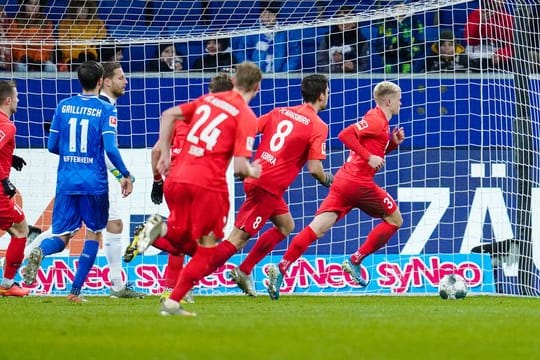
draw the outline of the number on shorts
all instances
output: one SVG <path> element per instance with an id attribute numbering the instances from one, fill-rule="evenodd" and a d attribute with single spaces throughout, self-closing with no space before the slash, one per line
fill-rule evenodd
<path id="1" fill-rule="evenodd" d="M 262 218 L 261 216 L 257 216 L 255 220 L 252 225 L 253 229 L 257 229 L 261 223 L 262 222 Z"/>

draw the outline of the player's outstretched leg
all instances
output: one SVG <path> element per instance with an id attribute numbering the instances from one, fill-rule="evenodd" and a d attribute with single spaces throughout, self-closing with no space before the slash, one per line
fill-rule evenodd
<path id="1" fill-rule="evenodd" d="M 254 289 L 252 279 L 250 275 L 246 274 L 239 269 L 239 267 L 235 267 L 230 273 L 230 277 L 238 286 L 243 292 L 249 296 L 256 297 L 257 295 Z"/>
<path id="2" fill-rule="evenodd" d="M 39 246 L 33 249 L 28 258 L 28 262 L 24 270 L 23 276 L 25 284 L 29 285 L 33 284 L 36 278 L 38 270 L 40 267 L 43 256 L 42 250 Z"/>
<path id="3" fill-rule="evenodd" d="M 369 281 L 363 278 L 361 272 L 360 264 L 354 264 L 350 262 L 350 261 L 346 259 L 342 264 L 342 270 L 350 274 L 353 280 L 354 281 L 359 285 L 363 287 L 367 286 L 369 282 Z"/>
<path id="4" fill-rule="evenodd" d="M 269 284 L 267 290 L 269 295 L 272 300 L 278 300 L 280 295 L 279 291 L 281 286 L 283 282 L 283 274 L 279 270 L 277 266 L 273 264 L 271 264 L 268 269 Z"/>
<path id="5" fill-rule="evenodd" d="M 144 253 L 148 247 L 152 245 L 152 244 L 157 238 L 166 234 L 166 225 L 163 221 L 163 218 L 158 214 L 154 214 L 148 218 L 144 225 L 141 233 L 137 242 L 137 250 L 139 254 Z"/>

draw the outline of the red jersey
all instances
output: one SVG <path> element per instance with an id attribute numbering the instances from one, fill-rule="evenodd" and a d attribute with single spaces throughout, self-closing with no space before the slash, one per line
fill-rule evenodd
<path id="1" fill-rule="evenodd" d="M 251 178 L 245 179 L 245 183 L 251 183 L 277 196 L 281 197 L 297 176 L 307 160 L 324 160 L 326 156 L 326 141 L 328 133 L 328 127 L 319 117 L 312 106 L 307 104 L 290 107 L 277 108 L 258 118 L 258 131 L 263 135 L 255 157 L 260 160 L 262 168 L 262 175 L 259 179 Z"/>
<path id="2" fill-rule="evenodd" d="M 250 158 L 252 154 L 252 150 L 257 128 L 256 116 L 239 93 L 235 91 L 229 91 L 212 94 L 204 95 L 189 103 L 180 106 L 185 120 L 190 126 L 178 161 L 171 165 L 170 174 L 172 182 L 192 184 L 215 191 L 228 192 L 228 188 L 226 180 L 226 171 L 233 156 Z"/>
<path id="3" fill-rule="evenodd" d="M 171 162 L 175 161 L 180 153 L 182 148 L 185 141 L 186 136 L 189 129 L 189 125 L 183 121 L 176 121 L 175 125 L 174 134 L 173 140 L 171 146 Z"/>
<path id="4" fill-rule="evenodd" d="M 9 177 L 10 173 L 10 169 L 12 164 L 12 158 L 15 147 L 15 137 L 16 129 L 13 123 L 4 112 L 0 111 L 0 180 L 2 180 Z"/>
<path id="5" fill-rule="evenodd" d="M 386 154 L 390 139 L 390 129 L 388 120 L 382 109 L 375 107 L 367 112 L 362 119 L 358 122 L 349 126 L 346 130 L 353 129 L 355 136 L 367 153 L 382 157 Z M 368 163 L 369 158 L 365 158 L 353 151 L 350 151 L 349 157 L 336 174 L 336 177 L 342 177 L 350 181 L 359 182 L 372 181 L 376 171 Z"/>

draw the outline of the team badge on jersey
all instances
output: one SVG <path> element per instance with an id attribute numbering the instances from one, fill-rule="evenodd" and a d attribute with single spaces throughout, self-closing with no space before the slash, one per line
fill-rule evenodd
<path id="1" fill-rule="evenodd" d="M 115 116 L 110 116 L 109 119 L 109 125 L 112 127 L 116 127 L 117 125 L 117 117 Z"/>
<path id="2" fill-rule="evenodd" d="M 357 123 L 355 124 L 358 129 L 359 130 L 363 130 L 367 128 L 368 128 L 368 124 L 366 120 L 362 119 Z"/>

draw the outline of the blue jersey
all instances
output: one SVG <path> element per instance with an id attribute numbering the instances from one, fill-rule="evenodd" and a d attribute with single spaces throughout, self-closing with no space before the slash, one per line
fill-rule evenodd
<path id="1" fill-rule="evenodd" d="M 105 152 L 114 154 L 110 159 L 123 175 L 130 176 L 120 156 L 116 143 L 117 110 L 112 104 L 104 102 L 94 95 L 82 95 L 72 96 L 60 102 L 56 109 L 51 126 L 48 146 L 48 150 L 59 155 L 56 190 L 57 194 L 78 194 L 95 195 L 108 193 L 107 171 L 105 161 Z"/>

